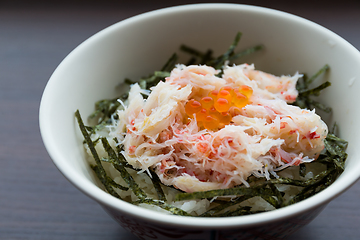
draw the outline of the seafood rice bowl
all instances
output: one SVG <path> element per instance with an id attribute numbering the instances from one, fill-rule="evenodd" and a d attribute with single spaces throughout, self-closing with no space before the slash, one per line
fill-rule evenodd
<path id="1" fill-rule="evenodd" d="M 342 153 L 341 163 L 346 161 L 346 141 L 338 138 L 336 147 L 342 150 L 338 154 L 331 145 L 327 126 L 309 103 L 316 104 L 308 95 L 316 95 L 331 84 L 326 82 L 311 90 L 303 88 L 316 78 L 309 80 L 297 72 L 292 75 L 277 76 L 257 70 L 253 64 L 230 64 L 230 60 L 236 56 L 235 48 L 242 36 L 239 32 L 226 54 L 215 57 L 206 53 L 202 54 L 187 46 L 182 48 L 201 57 L 202 64 L 195 64 L 194 55 L 191 65 L 179 64 L 177 58 L 171 57 L 160 73 L 156 70 L 153 76 L 134 82 L 128 79 L 121 85 L 121 89 L 131 88 L 119 98 L 102 100 L 95 104 L 95 111 L 89 118 L 96 123 L 93 127 L 85 126 L 79 112 L 75 113 L 86 142 L 85 147 L 89 155 L 89 162 L 107 192 L 118 198 L 143 207 L 151 208 L 172 214 L 195 216 L 225 216 L 251 214 L 283 207 L 297 202 L 313 195 L 332 183 L 343 170 L 330 161 Z M 315 76 L 320 75 L 329 68 L 326 64 Z M 331 111 L 330 107 L 323 107 L 319 110 Z M 254 46 L 253 50 L 260 50 L 264 47 Z M 321 164 L 311 164 L 318 159 Z M 303 101 L 308 104 L 301 107 Z"/>

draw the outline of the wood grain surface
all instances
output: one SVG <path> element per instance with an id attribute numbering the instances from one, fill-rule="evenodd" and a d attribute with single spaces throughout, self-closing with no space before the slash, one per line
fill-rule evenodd
<path id="1" fill-rule="evenodd" d="M 187 3 L 183 1 L 142 1 L 123 4 L 113 1 L 75 1 L 75 5 L 66 2 L 54 1 L 52 5 L 44 1 L 31 4 L 27 1 L 1 1 L 0 7 L 0 164 L 0 239 L 101 239 L 105 240 L 116 239 L 135 240 L 135 238 L 108 216 L 98 204 L 83 194 L 65 179 L 53 164 L 42 143 L 38 123 L 38 113 L 41 96 L 48 79 L 57 66 L 68 53 L 84 40 L 102 29 L 125 18 L 157 8 Z M 246 3 L 278 9 L 301 16 L 323 25 L 346 39 L 360 50 L 360 6 L 358 1 L 322 1 L 316 4 L 309 1 L 239 1 L 239 3 Z M 360 183 L 356 183 L 353 187 L 330 203 L 317 218 L 290 238 L 295 240 L 306 239 L 326 240 L 333 239 L 359 239 L 360 211 Z"/>

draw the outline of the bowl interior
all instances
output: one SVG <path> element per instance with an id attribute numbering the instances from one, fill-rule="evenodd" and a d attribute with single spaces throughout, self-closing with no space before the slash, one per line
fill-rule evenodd
<path id="1" fill-rule="evenodd" d="M 52 75 L 43 94 L 40 111 L 40 127 L 44 143 L 51 157 L 58 168 L 74 185 L 97 201 L 133 215 L 142 215 L 135 206 L 121 202 L 100 190 L 97 186 L 91 170 L 86 162 L 82 145 L 82 138 L 73 114 L 78 108 L 84 119 L 91 113 L 97 100 L 118 96 L 117 86 L 126 78 L 136 79 L 161 68 L 173 52 L 177 51 L 182 43 L 204 51 L 209 48 L 213 49 L 216 55 L 223 53 L 230 45 L 237 32 L 242 32 L 242 37 L 237 49 L 239 50 L 259 44 L 265 44 L 265 50 L 244 58 L 240 62 L 254 63 L 257 69 L 276 74 L 293 74 L 297 71 L 311 75 L 327 63 L 331 69 L 324 79 L 331 82 L 332 86 L 324 91 L 320 98 L 322 102 L 333 108 L 333 114 L 324 116 L 331 126 L 336 121 L 340 130 L 340 136 L 349 141 L 348 158 L 345 171 L 335 183 L 323 192 L 298 204 L 282 209 L 267 213 L 261 216 L 248 216 L 236 218 L 236 221 L 206 219 L 201 223 L 191 220 L 186 222 L 178 221 L 179 224 L 189 224 L 212 226 L 244 224 L 252 224 L 288 216 L 324 203 L 341 193 L 358 179 L 360 166 L 359 153 L 355 147 L 360 144 L 359 133 L 360 112 L 356 111 L 356 103 L 359 102 L 360 55 L 358 51 L 339 36 L 316 24 L 301 18 L 281 12 L 258 7 L 229 4 L 198 4 L 159 10 L 134 17 L 113 25 L 88 39 L 67 56 Z M 159 217 L 161 214 L 151 214 L 147 217 L 166 222 L 174 216 Z"/>

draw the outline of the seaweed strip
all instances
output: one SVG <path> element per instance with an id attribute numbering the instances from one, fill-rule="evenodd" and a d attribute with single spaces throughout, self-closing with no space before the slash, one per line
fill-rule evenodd
<path id="1" fill-rule="evenodd" d="M 134 84 L 138 82 L 140 87 L 143 89 L 149 89 L 153 86 L 154 86 L 160 81 L 166 77 L 170 76 L 170 71 L 174 68 L 176 63 L 178 59 L 178 57 L 176 53 L 174 53 L 168 60 L 161 69 L 161 71 L 156 71 L 152 74 L 151 74 L 146 78 L 142 78 L 138 81 L 133 81 L 127 78 L 123 81 L 126 83 L 129 84 Z"/>
<path id="2" fill-rule="evenodd" d="M 186 63 L 187 66 L 191 65 L 195 65 L 197 63 L 197 59 L 194 57 L 193 57 L 189 59 Z"/>
<path id="3" fill-rule="evenodd" d="M 157 193 L 159 200 L 164 201 L 166 201 L 166 197 L 161 186 L 162 184 L 157 174 L 152 171 L 149 171 L 151 175 L 150 177 L 154 187 Z"/>
<path id="4" fill-rule="evenodd" d="M 170 76 L 170 71 L 174 68 L 177 61 L 178 57 L 176 53 L 174 53 L 168 60 L 161 69 L 161 71 L 156 71 L 147 78 L 143 78 L 139 80 L 139 84 L 142 89 L 149 89 L 153 86 L 157 85 L 161 80 L 169 76 Z"/>
<path id="5" fill-rule="evenodd" d="M 98 172 L 96 173 L 99 178 L 99 179 L 104 186 L 108 193 L 115 197 L 120 198 L 120 197 L 110 185 L 108 181 L 108 176 L 105 171 L 101 163 L 100 159 L 96 150 L 93 142 L 90 137 L 89 133 L 87 131 L 80 114 L 79 110 L 75 111 L 75 116 L 78 122 L 79 127 L 84 138 L 86 143 L 87 144 L 96 163 L 97 168 Z"/>
<path id="6" fill-rule="evenodd" d="M 124 84 L 125 83 L 129 85 L 134 84 L 138 81 L 132 81 L 131 79 L 127 78 L 125 78 L 124 80 Z"/>
<path id="7" fill-rule="evenodd" d="M 118 145 L 118 140 L 115 138 L 113 138 L 114 142 L 116 143 L 117 159 L 109 158 L 102 158 L 101 160 L 105 162 L 112 163 L 110 164 L 117 165 L 119 167 L 124 167 L 129 168 L 133 170 L 136 170 L 133 166 L 128 163 L 125 158 L 122 154 L 121 152 L 121 148 L 119 144 Z M 119 160 L 122 163 L 120 164 L 119 165 Z"/>
<path id="8" fill-rule="evenodd" d="M 116 109 L 120 106 L 120 103 L 118 101 L 119 98 L 116 98 L 112 99 L 106 99 L 98 101 L 95 104 L 95 110 L 89 117 L 89 119 L 93 119 L 98 118 L 98 124 L 100 124 L 102 123 L 111 117 L 111 115 L 115 113 Z"/>
<path id="9" fill-rule="evenodd" d="M 229 208 L 236 205 L 241 203 L 253 197 L 254 196 L 244 195 L 237 198 L 237 199 L 226 202 L 223 202 L 223 201 L 217 206 L 212 208 L 200 215 L 198 216 L 203 217 L 208 217 L 213 216 L 218 213 L 227 208 Z"/>
<path id="10" fill-rule="evenodd" d="M 332 84 L 328 81 L 325 82 L 318 86 L 312 89 L 300 91 L 299 94 L 300 97 L 306 97 L 311 95 L 315 96 L 319 96 L 321 91 L 322 90 L 330 86 Z"/>
<path id="11" fill-rule="evenodd" d="M 238 207 L 237 209 L 223 212 L 223 213 L 218 214 L 214 217 L 221 217 L 238 216 L 247 215 L 255 213 L 256 212 L 251 211 L 251 207 L 245 206 L 243 207 Z"/>
<path id="12" fill-rule="evenodd" d="M 210 49 L 203 53 L 199 51 L 198 50 L 186 45 L 181 45 L 180 50 L 189 54 L 193 56 L 187 63 L 187 65 L 196 64 L 197 62 L 197 58 L 200 58 L 199 64 L 206 64 L 206 65 L 214 67 L 215 69 L 219 69 L 224 65 L 226 61 L 232 61 L 260 50 L 264 48 L 264 46 L 262 45 L 257 45 L 253 47 L 248 48 L 240 52 L 235 54 L 234 50 L 238 43 L 240 39 L 242 33 L 238 33 L 235 38 L 234 41 L 227 51 L 222 55 L 214 59 L 212 55 L 213 51 Z"/>
<path id="13" fill-rule="evenodd" d="M 327 113 L 328 113 L 332 112 L 332 108 L 327 106 L 312 99 L 308 98 L 306 100 L 306 104 L 310 106 L 314 106 L 317 109 L 319 109 Z"/>
<path id="14" fill-rule="evenodd" d="M 301 192 L 296 195 L 289 201 L 287 205 L 290 205 L 303 200 L 312 196 L 319 192 L 319 190 L 323 188 L 317 189 L 321 184 L 325 183 L 329 175 L 330 177 L 334 170 L 336 169 L 331 169 L 330 171 L 328 170 L 325 171 L 321 179 L 320 179 L 316 182 L 315 183 L 304 188 Z"/>
<path id="15" fill-rule="evenodd" d="M 322 172 L 311 178 L 307 180 L 299 180 L 287 178 L 282 178 L 272 179 L 265 182 L 260 185 L 277 184 L 291 185 L 299 187 L 307 187 L 316 184 L 324 178 L 329 172 L 326 170 Z"/>
<path id="16" fill-rule="evenodd" d="M 240 216 L 254 214 L 259 213 L 266 212 L 265 210 L 261 210 L 255 211 L 249 210 L 248 207 L 239 207 L 239 208 L 233 211 L 226 212 L 215 216 L 218 217 L 223 217 Z"/>
<path id="17" fill-rule="evenodd" d="M 274 207 L 277 208 L 279 208 L 279 204 L 278 200 L 274 197 L 276 197 L 273 191 L 273 189 L 269 188 L 254 188 L 258 191 L 254 191 L 256 192 L 256 195 L 254 196 L 258 196 L 262 198 Z M 269 186 L 271 185 L 269 184 L 268 184 Z"/>
<path id="18" fill-rule="evenodd" d="M 282 193 L 278 190 L 274 184 L 270 183 L 269 186 L 270 188 L 273 192 L 274 193 L 274 197 L 276 197 L 277 203 L 276 201 L 275 206 L 273 205 L 275 208 L 279 208 L 283 206 L 284 201 Z"/>
<path id="19" fill-rule="evenodd" d="M 308 108 L 306 109 L 316 108 L 321 110 L 327 113 L 329 113 L 333 110 L 329 107 L 310 98 L 310 96 L 319 96 L 322 90 L 330 86 L 332 84 L 331 83 L 327 81 L 323 83 L 318 86 L 311 89 L 309 89 L 309 85 L 317 78 L 322 74 L 326 72 L 329 68 L 328 64 L 323 66 L 325 67 L 323 67 L 311 77 L 309 78 L 305 75 L 297 81 L 296 88 L 298 91 L 298 96 L 296 100 L 293 104 L 294 105 L 298 106 L 301 108 Z"/>
<path id="20" fill-rule="evenodd" d="M 117 138 L 115 137 L 114 136 L 113 140 L 116 144 L 116 150 L 118 154 L 119 160 L 123 162 L 123 163 L 127 163 L 127 162 L 123 156 L 122 156 L 121 152 L 122 150 L 119 143 Z"/>
<path id="21" fill-rule="evenodd" d="M 225 53 L 219 57 L 211 61 L 210 64 L 212 66 L 216 69 L 220 69 L 229 58 L 234 54 L 234 50 L 236 47 L 242 35 L 242 33 L 240 32 L 238 32 L 235 37 L 234 41 L 233 42 Z"/>
<path id="22" fill-rule="evenodd" d="M 307 79 L 304 82 L 305 89 L 308 88 L 309 85 L 317 78 L 322 74 L 326 72 L 329 68 L 330 69 L 329 65 L 325 64 L 327 65 L 325 65 L 316 73 L 311 77 Z"/>
<path id="23" fill-rule="evenodd" d="M 136 205 L 141 204 L 145 204 L 154 205 L 166 210 L 172 213 L 172 214 L 184 216 L 193 216 L 181 209 L 168 204 L 163 201 L 155 200 L 147 198 L 148 199 L 141 199 L 137 201 L 131 202 Z"/>
<path id="24" fill-rule="evenodd" d="M 196 49 L 193 48 L 184 44 L 183 43 L 180 47 L 180 50 L 189 54 L 195 57 L 202 58 L 203 58 L 204 54 Z"/>
<path id="25" fill-rule="evenodd" d="M 125 168 L 124 164 L 119 160 L 118 156 L 108 142 L 106 138 L 102 137 L 104 138 L 101 138 L 102 143 L 105 150 L 111 159 L 112 159 L 117 163 L 113 165 L 120 173 L 125 182 L 129 185 L 129 187 L 139 199 L 145 199 L 147 196 L 143 190 L 139 187 L 133 178 L 127 171 Z"/>
<path id="26" fill-rule="evenodd" d="M 326 150 L 330 152 L 330 154 L 335 155 L 337 155 L 341 157 L 345 157 L 346 153 L 345 151 L 347 147 L 348 143 L 346 140 L 340 138 L 335 135 L 330 133 L 330 134 L 327 135 L 326 140 L 327 145 L 326 146 Z"/>
<path id="27" fill-rule="evenodd" d="M 199 199 L 212 198 L 222 196 L 236 196 L 240 195 L 259 196 L 271 196 L 271 190 L 269 189 L 249 188 L 245 187 L 233 187 L 235 188 L 222 189 L 212 190 L 200 192 L 186 193 L 180 193 L 175 196 L 175 201 L 190 200 Z"/>
<path id="28" fill-rule="evenodd" d="M 207 51 L 201 58 L 200 63 L 201 64 L 205 64 L 213 59 L 212 55 L 213 53 L 214 52 L 210 49 L 208 50 Z"/>
<path id="29" fill-rule="evenodd" d="M 329 133 L 326 138 L 328 142 L 329 141 L 335 141 L 338 145 L 340 147 L 343 149 L 347 149 L 346 148 L 348 144 L 349 143 L 345 140 L 336 136 L 335 134 L 331 133 Z"/>
<path id="30" fill-rule="evenodd" d="M 115 187 L 120 189 L 126 191 L 130 188 L 126 187 L 125 187 L 119 184 L 114 181 L 108 176 L 106 176 L 106 180 L 110 186 Z M 99 172 L 99 167 L 96 165 L 91 165 L 91 167 L 98 177 L 102 177 L 100 171 Z"/>
<path id="31" fill-rule="evenodd" d="M 239 58 L 250 54 L 263 49 L 265 47 L 262 45 L 257 45 L 255 46 L 244 50 L 244 51 L 237 53 L 230 57 L 229 58 L 230 61 L 232 61 Z"/>
<path id="32" fill-rule="evenodd" d="M 199 64 L 206 64 L 212 60 L 213 60 L 212 53 L 213 55 L 213 51 L 210 49 L 209 49 L 204 53 L 201 52 L 193 48 L 183 44 L 180 46 L 180 50 L 194 56 L 190 58 L 186 65 L 190 65 L 198 63 L 197 62 L 197 58 L 201 59 L 200 60 Z"/>
<path id="33" fill-rule="evenodd" d="M 170 72 L 174 67 L 178 59 L 178 57 L 176 53 L 174 53 L 168 60 L 161 69 L 162 72 Z"/>
<path id="34" fill-rule="evenodd" d="M 345 152 L 348 144 L 345 140 L 339 138 L 333 134 L 328 134 L 328 135 L 324 142 L 325 147 L 327 152 L 325 153 L 332 159 L 330 159 L 337 169 L 338 170 L 343 171 L 345 167 L 345 161 L 347 157 L 347 153 Z"/>
<path id="35" fill-rule="evenodd" d="M 111 158 L 101 158 L 100 160 L 104 162 L 110 163 L 111 164 L 115 166 L 116 164 L 119 167 L 123 167 L 121 166 L 135 170 L 131 165 L 126 162 L 123 162 L 120 164 L 115 160 Z M 120 158 L 119 159 L 121 162 Z"/>
<path id="36" fill-rule="evenodd" d="M 144 78 L 140 79 L 139 84 L 142 89 L 149 89 L 153 86 L 157 85 L 159 82 L 160 81 L 166 77 L 170 76 L 170 72 L 162 71 L 155 71 L 154 73 L 147 78 Z"/>

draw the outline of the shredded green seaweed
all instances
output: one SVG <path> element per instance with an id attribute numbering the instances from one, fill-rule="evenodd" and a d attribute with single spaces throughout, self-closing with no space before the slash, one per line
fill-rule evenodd
<path id="1" fill-rule="evenodd" d="M 139 86 L 143 89 L 150 89 L 151 87 L 156 85 L 162 80 L 166 77 L 170 76 L 170 72 L 175 66 L 177 62 L 178 58 L 177 54 L 175 52 L 164 65 L 161 69 L 161 71 L 155 71 L 154 73 L 149 75 L 148 77 L 142 78 L 138 81 L 133 81 L 129 79 L 125 79 L 125 83 L 130 84 L 139 83 Z"/>
<path id="2" fill-rule="evenodd" d="M 260 50 L 263 49 L 263 45 L 257 45 L 253 47 L 244 50 L 238 53 L 235 53 L 235 49 L 237 46 L 242 34 L 238 31 L 233 42 L 225 53 L 217 57 L 213 57 L 213 52 L 210 48 L 204 53 L 198 50 L 184 44 L 180 46 L 180 50 L 187 53 L 191 55 L 191 58 L 187 61 L 186 65 L 199 64 L 203 64 L 214 67 L 216 69 L 222 70 L 222 68 L 227 61 L 233 61 L 240 58 Z M 177 54 L 175 52 L 169 59 L 166 63 L 161 69 L 161 71 L 156 71 L 148 76 L 149 77 L 142 78 L 138 81 L 133 81 L 129 79 L 125 79 L 125 83 L 130 84 L 138 83 L 142 89 L 149 89 L 153 86 L 157 85 L 159 81 L 163 80 L 166 77 L 170 76 L 170 72 L 176 65 L 178 58 Z"/>
<path id="3" fill-rule="evenodd" d="M 166 201 L 166 195 L 165 195 L 161 186 L 162 186 L 162 184 L 158 176 L 155 172 L 151 171 L 150 172 L 151 176 L 150 176 L 154 187 L 157 193 L 158 197 L 158 199 L 162 201 Z"/>
<path id="4" fill-rule="evenodd" d="M 237 209 L 233 210 L 226 211 L 222 213 L 217 214 L 213 217 L 224 217 L 239 216 L 248 215 L 257 213 L 266 212 L 264 211 L 253 211 L 252 212 L 251 207 L 245 206 L 243 207 L 238 207 Z"/>
<path id="5" fill-rule="evenodd" d="M 110 183 L 109 182 L 109 178 L 107 174 L 102 165 L 94 144 L 84 124 L 79 111 L 78 109 L 75 113 L 75 116 L 78 122 L 79 127 L 84 138 L 86 143 L 87 144 L 96 163 L 95 173 L 107 191 L 107 192 L 113 196 L 121 199 L 120 197 L 112 187 Z"/>
<path id="6" fill-rule="evenodd" d="M 118 101 L 119 98 L 116 98 L 112 99 L 107 99 L 101 100 L 95 103 L 95 110 L 89 117 L 89 119 L 93 119 L 97 118 L 98 124 L 100 124 L 104 122 L 110 118 L 118 108 L 120 105 L 120 103 Z"/>
<path id="7" fill-rule="evenodd" d="M 297 203 L 321 191 L 333 183 L 344 170 L 347 155 L 346 150 L 348 143 L 343 139 L 337 137 L 335 133 L 337 125 L 335 123 L 333 128 L 324 140 L 325 148 L 316 161 L 326 166 L 326 170 L 304 181 L 309 163 L 303 163 L 298 166 L 300 179 L 296 179 L 281 177 L 268 179 L 252 177 L 248 178 L 249 187 L 242 185 L 231 188 L 189 193 L 181 192 L 175 196 L 175 201 L 207 199 L 212 201 L 212 207 L 198 217 L 221 217 L 245 215 L 259 213 L 265 210 L 254 210 L 249 206 L 243 204 L 255 197 L 260 197 L 276 209 Z M 115 137 L 114 141 L 117 148 L 113 149 L 106 138 L 100 138 L 92 142 L 91 135 L 100 130 L 114 119 L 118 118 L 116 111 L 122 106 L 118 100 L 125 101 L 129 95 L 123 94 L 118 98 L 99 101 L 95 103 L 95 111 L 89 116 L 89 120 L 95 120 L 95 126 L 85 126 L 79 112 L 75 113 L 79 126 L 96 164 L 91 166 L 94 172 L 109 194 L 121 199 L 114 188 L 125 191 L 130 189 L 139 199 L 131 202 L 136 205 L 147 204 L 159 207 L 166 210 L 175 215 L 193 216 L 179 208 L 167 204 L 163 187 L 169 187 L 162 184 L 158 176 L 150 168 L 148 173 L 157 194 L 158 199 L 149 199 L 145 192 L 141 189 L 126 168 L 136 170 L 126 160 L 122 154 L 122 146 Z M 226 52 L 215 58 L 211 49 L 203 52 L 186 45 L 181 45 L 179 49 L 191 56 L 186 64 L 205 64 L 221 71 L 225 63 L 233 61 L 239 58 L 263 49 L 263 45 L 257 45 L 237 53 L 234 52 L 241 38 L 241 33 L 239 32 Z M 310 109 L 315 108 L 331 113 L 331 108 L 313 99 L 312 96 L 319 96 L 320 92 L 332 84 L 327 81 L 313 88 L 308 87 L 321 75 L 325 74 L 330 67 L 326 65 L 309 78 L 305 74 L 297 83 L 296 87 L 299 93 L 298 97 L 293 104 L 302 108 Z M 125 79 L 126 84 L 139 83 L 140 87 L 148 90 L 170 75 L 178 60 L 178 56 L 175 52 L 161 69 L 137 81 Z M 118 184 L 109 177 L 100 162 L 111 164 L 119 171 L 120 175 L 128 185 L 128 188 Z M 285 193 L 279 190 L 282 185 L 288 185 L 299 189 L 298 193 L 288 200 L 284 198 Z M 95 146 L 100 140 L 109 157 L 99 159 Z"/>
<path id="8" fill-rule="evenodd" d="M 218 214 L 222 212 L 225 209 L 233 208 L 234 206 L 238 205 L 243 202 L 253 197 L 249 195 L 243 195 L 241 196 L 236 198 L 229 201 L 215 201 L 218 205 L 214 207 L 213 207 L 202 214 L 198 216 L 203 217 L 208 217 L 219 216 Z"/>
<path id="9" fill-rule="evenodd" d="M 104 179 L 109 185 L 113 187 L 118 188 L 121 190 L 126 191 L 130 189 L 127 187 L 125 187 L 119 184 L 114 181 L 108 176 L 106 176 L 106 179 Z M 100 176 L 100 177 L 102 176 L 99 170 L 99 167 L 96 165 L 91 165 L 91 167 L 98 177 Z"/>
<path id="10" fill-rule="evenodd" d="M 175 201 L 193 200 L 198 199 L 211 199 L 216 197 L 233 196 L 239 196 L 243 195 L 252 196 L 271 196 L 271 189 L 267 188 L 254 188 L 242 186 L 238 186 L 233 188 L 221 189 L 211 190 L 198 192 L 186 193 L 180 193 L 175 196 Z"/>
<path id="11" fill-rule="evenodd" d="M 324 66 L 316 73 L 310 78 L 307 78 L 307 75 L 303 75 L 305 76 L 297 81 L 296 89 L 298 90 L 298 96 L 296 100 L 296 101 L 292 104 L 298 106 L 301 108 L 313 109 L 314 108 L 319 109 L 327 113 L 329 113 L 333 110 L 331 108 L 311 98 L 311 96 L 319 96 L 321 92 L 321 91 L 330 86 L 331 86 L 331 83 L 327 81 L 321 84 L 316 87 L 309 89 L 310 84 L 317 78 L 322 74 L 326 73 L 329 69 L 329 67 L 327 64 Z"/>
<path id="12" fill-rule="evenodd" d="M 143 204 L 147 204 L 157 206 L 172 213 L 172 214 L 186 216 L 193 216 L 181 209 L 168 204 L 164 202 L 165 201 L 151 199 L 147 198 L 148 199 L 142 199 L 137 201 L 131 202 L 136 205 Z"/>
<path id="13" fill-rule="evenodd" d="M 210 63 L 210 66 L 214 66 L 215 69 L 219 69 L 224 65 L 226 61 L 228 61 L 230 57 L 234 54 L 234 51 L 239 42 L 242 35 L 242 33 L 238 32 L 235 37 L 234 41 L 233 42 L 230 46 L 228 50 L 222 55 L 217 58 Z"/>
<path id="14" fill-rule="evenodd" d="M 140 188 L 133 178 L 128 172 L 125 168 L 123 162 L 119 160 L 118 156 L 114 150 L 110 145 L 107 139 L 103 137 L 102 139 L 101 137 L 101 141 L 105 150 L 108 154 L 110 158 L 116 162 L 117 163 L 113 165 L 119 172 L 121 176 L 124 180 L 129 186 L 129 187 L 139 199 L 145 199 L 147 196 L 144 191 Z"/>
<path id="15" fill-rule="evenodd" d="M 186 45 L 181 45 L 180 50 L 181 50 L 191 55 L 192 57 L 186 65 L 195 64 L 203 64 L 222 70 L 223 66 L 227 61 L 232 62 L 240 58 L 253 53 L 257 51 L 261 50 L 265 47 L 262 45 L 257 45 L 253 47 L 248 48 L 240 52 L 235 53 L 235 49 L 239 43 L 242 33 L 238 31 L 233 42 L 225 53 L 217 57 L 216 58 L 212 56 L 213 52 L 210 48 L 204 53 L 198 50 Z"/>

